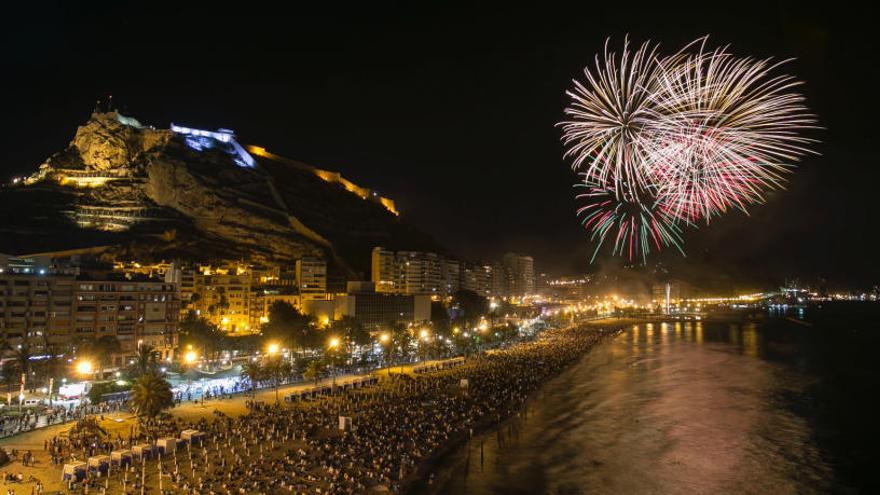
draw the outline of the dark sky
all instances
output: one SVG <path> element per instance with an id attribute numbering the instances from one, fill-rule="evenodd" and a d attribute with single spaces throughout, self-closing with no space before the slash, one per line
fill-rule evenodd
<path id="1" fill-rule="evenodd" d="M 804 81 L 808 102 L 827 130 L 819 133 L 821 157 L 807 159 L 790 179 L 789 189 L 772 195 L 767 205 L 753 207 L 750 217 L 735 212 L 687 235 L 687 260 L 667 255 L 653 259 L 684 273 L 700 270 L 704 277 L 770 283 L 795 275 L 808 280 L 823 276 L 833 283 L 874 284 L 880 277 L 873 239 L 878 222 L 876 136 L 877 58 L 874 40 L 877 28 L 869 12 L 827 4 L 821 9 L 790 2 L 757 4 L 654 2 L 653 10 L 624 2 L 578 2 L 579 7 L 542 1 L 528 7 L 484 3 L 458 7 L 370 2 L 370 9 L 328 2 L 324 12 L 296 5 L 282 12 L 256 2 L 163 4 L 153 2 L 98 4 L 92 6 L 40 4 L 19 12 L 7 11 L 0 31 L 5 107 L 0 120 L 0 176 L 28 173 L 52 152 L 63 148 L 98 98 L 109 93 L 132 116 L 160 128 L 173 122 L 208 128 L 235 128 L 241 141 L 342 173 L 397 200 L 405 217 L 465 259 L 492 258 L 509 249 L 535 254 L 538 267 L 553 272 L 580 272 L 610 266 L 606 260 L 588 268 L 589 244 L 574 215 L 573 174 L 563 161 L 558 128 L 570 83 L 610 36 L 619 41 L 628 32 L 635 40 L 654 39 L 670 50 L 706 33 L 715 44 L 731 43 L 734 54 L 797 59 L 786 68 Z"/>

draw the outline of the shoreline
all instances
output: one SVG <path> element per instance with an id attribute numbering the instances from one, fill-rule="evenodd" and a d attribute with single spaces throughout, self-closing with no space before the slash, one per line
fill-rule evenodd
<path id="1" fill-rule="evenodd" d="M 507 403 L 510 407 L 509 413 L 499 419 L 487 418 L 474 426 L 471 432 L 463 431 L 451 438 L 420 462 L 416 470 L 403 481 L 399 493 L 406 495 L 434 495 L 443 487 L 445 483 L 437 483 L 434 477 L 434 483 L 430 483 L 430 476 L 436 473 L 444 457 L 467 444 L 470 439 L 482 436 L 491 431 L 503 427 L 513 421 L 517 420 L 530 402 L 540 393 L 548 381 L 559 376 L 589 354 L 595 347 L 620 334 L 626 326 L 652 320 L 644 318 L 607 318 L 584 322 L 571 327 L 554 330 L 558 332 L 606 331 L 598 325 L 612 327 L 597 340 L 586 348 L 576 357 L 557 370 L 545 377 L 543 383 L 529 392 L 524 400 L 516 404 Z"/>
<path id="2" fill-rule="evenodd" d="M 475 436 L 513 418 L 545 383 L 574 364 L 598 344 L 618 333 L 620 329 L 642 320 L 609 318 L 582 322 L 569 326 L 545 330 L 534 339 L 469 357 L 463 366 L 434 372 L 383 379 L 380 388 L 367 390 L 364 397 L 374 404 L 363 409 L 348 393 L 302 406 L 269 406 L 272 391 L 258 392 L 258 398 L 266 398 L 265 407 L 256 411 L 245 408 L 246 397 L 213 401 L 203 405 L 193 404 L 170 410 L 178 426 L 190 428 L 200 422 L 212 436 L 228 443 L 241 443 L 241 447 L 215 453 L 216 459 L 227 458 L 228 464 L 237 463 L 235 451 L 248 453 L 241 461 L 257 462 L 249 450 L 259 444 L 246 439 L 242 442 L 227 436 L 227 425 L 257 434 L 254 438 L 273 433 L 262 421 L 280 421 L 301 434 L 308 432 L 309 440 L 293 438 L 283 441 L 267 453 L 274 463 L 282 462 L 287 447 L 307 450 L 308 466 L 299 472 L 304 476 L 315 475 L 307 483 L 313 493 L 316 485 L 323 490 L 339 475 L 324 475 L 322 465 L 340 454 L 362 435 L 373 435 L 371 442 L 384 442 L 368 425 L 399 429 L 407 424 L 380 419 L 390 411 L 406 414 L 399 401 L 408 400 L 421 419 L 410 417 L 409 428 L 430 429 L 429 441 L 422 443 L 398 430 L 396 439 L 421 452 L 396 454 L 394 449 L 385 451 L 384 478 L 373 480 L 354 493 L 375 493 L 384 489 L 394 493 L 413 493 L 423 489 L 436 460 L 466 442 L 472 429 Z M 41 449 L 43 441 L 73 426 L 69 423 L 64 427 L 55 426 L 26 433 L 13 441 L 19 448 L 33 450 L 39 462 L 34 466 L 23 466 L 18 462 L 3 467 L 3 472 L 18 472 L 40 478 L 48 490 L 61 489 L 60 467 L 49 464 L 46 452 Z M 355 437 L 338 432 L 334 420 L 345 410 L 349 410 L 359 425 Z M 134 419 L 113 414 L 100 423 L 113 434 L 126 431 Z M 458 404 L 458 417 L 441 427 L 428 418 L 445 417 L 440 404 Z M 247 487 L 254 493 L 272 492 L 273 476 L 262 480 L 263 488 Z M 217 467 L 206 464 L 199 468 L 203 477 L 216 479 Z M 156 488 L 155 466 L 148 471 L 148 487 Z M 470 380 L 469 389 L 461 389 L 458 382 L 462 378 Z M 374 462 L 366 455 L 360 473 Z M 179 486 L 165 486 L 173 493 L 184 493 Z M 218 422 L 215 413 L 220 411 L 229 421 Z M 325 445 L 332 450 L 315 449 L 315 441 Z M 395 476 L 398 462 L 402 462 L 399 477 Z M 111 487 L 108 493 L 121 492 Z"/>

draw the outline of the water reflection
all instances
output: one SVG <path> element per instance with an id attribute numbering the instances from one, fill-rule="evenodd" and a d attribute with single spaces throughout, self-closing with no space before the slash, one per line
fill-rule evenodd
<path id="1" fill-rule="evenodd" d="M 546 386 L 519 418 L 484 436 L 478 437 L 442 462 L 437 474 L 441 494 L 715 493 L 795 493 L 827 491 L 832 472 L 813 440 L 811 425 L 791 410 L 791 398 L 803 397 L 813 380 L 789 366 L 761 359 L 765 342 L 756 323 L 680 322 L 631 326 L 613 341 L 594 350 L 580 362 Z"/>

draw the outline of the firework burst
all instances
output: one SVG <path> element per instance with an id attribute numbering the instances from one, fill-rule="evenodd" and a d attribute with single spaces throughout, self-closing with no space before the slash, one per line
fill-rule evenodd
<path id="1" fill-rule="evenodd" d="M 603 60 L 596 56 L 594 69 L 584 68 L 585 83 L 574 80 L 574 89 L 566 93 L 573 100 L 565 112 L 570 119 L 560 124 L 564 132 L 563 141 L 567 148 L 565 156 L 572 159 L 574 169 L 583 169 L 585 173 L 602 183 L 611 183 L 616 194 L 622 194 L 629 184 L 630 193 L 638 194 L 638 189 L 648 188 L 645 167 L 650 160 L 649 150 L 642 141 L 642 130 L 656 112 L 652 107 L 656 104 L 654 93 L 659 90 L 659 66 L 656 62 L 657 47 L 645 41 L 638 50 L 631 53 L 627 39 L 620 55 L 609 51 L 609 45 L 606 41 Z"/>
<path id="2" fill-rule="evenodd" d="M 586 174 L 582 174 L 584 180 L 574 186 L 580 190 L 575 199 L 587 203 L 577 210 L 582 225 L 590 234 L 590 239 L 597 244 L 590 261 L 594 261 L 599 251 L 606 241 L 613 241 L 613 254 L 627 257 L 631 262 L 638 258 L 644 263 L 648 254 L 655 250 L 659 252 L 673 245 L 683 256 L 681 231 L 675 220 L 664 211 L 660 205 L 656 207 L 641 201 L 624 188 L 603 184 Z"/>
<path id="3" fill-rule="evenodd" d="M 560 123 L 566 155 L 583 178 L 577 198 L 588 203 L 577 210 L 597 247 L 593 259 L 607 240 L 614 239 L 613 254 L 645 260 L 649 252 L 673 245 L 681 252 L 681 227 L 695 225 L 734 209 L 746 212 L 749 205 L 763 203 L 768 192 L 782 187 L 787 174 L 816 141 L 801 135 L 802 130 L 816 128 L 816 118 L 806 110 L 803 97 L 795 90 L 801 84 L 789 75 L 773 75 L 784 62 L 734 57 L 726 47 L 708 51 L 705 38 L 700 38 L 669 57 L 659 55 L 657 46 L 647 42 L 632 52 L 626 40 L 620 55 L 610 52 L 606 41 L 603 58 L 596 57 L 594 68 L 584 69 L 585 82 L 574 81 L 574 88 L 566 93 L 572 100 L 565 112 L 568 119 Z"/>
<path id="4" fill-rule="evenodd" d="M 658 197 L 670 214 L 686 222 L 709 219 L 732 208 L 746 211 L 746 205 L 763 202 L 765 192 L 783 187 L 784 177 L 802 156 L 811 152 L 808 146 L 816 141 L 798 135 L 803 129 L 815 128 L 816 121 L 803 104 L 803 97 L 793 91 L 800 83 L 788 75 L 773 76 L 773 72 L 784 62 L 734 57 L 723 48 L 707 52 L 704 38 L 696 52 L 663 67 L 658 73 L 660 90 L 655 95 L 652 115 L 643 131 L 651 148 L 650 182 L 658 189 Z"/>

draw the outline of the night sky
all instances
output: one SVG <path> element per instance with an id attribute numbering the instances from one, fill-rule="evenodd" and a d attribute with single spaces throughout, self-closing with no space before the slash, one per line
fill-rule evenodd
<path id="1" fill-rule="evenodd" d="M 44 4 L 18 12 L 8 6 L 0 32 L 5 103 L 0 123 L 0 176 L 29 173 L 50 154 L 63 148 L 99 98 L 111 93 L 123 112 L 160 128 L 176 123 L 207 128 L 227 127 L 236 130 L 240 141 L 335 171 L 397 200 L 405 220 L 421 228 L 463 259 L 495 258 L 508 249 L 533 254 L 540 269 L 555 273 L 596 271 L 620 264 L 605 260 L 588 266 L 590 246 L 575 217 L 571 169 L 563 160 L 557 123 L 567 102 L 564 92 L 610 36 L 620 42 L 628 32 L 635 41 L 654 39 L 670 51 L 705 33 L 714 44 L 731 44 L 734 54 L 796 59 L 786 69 L 804 81 L 808 103 L 827 130 L 815 133 L 822 156 L 807 159 L 790 179 L 788 190 L 771 195 L 767 205 L 752 207 L 750 217 L 735 212 L 687 234 L 687 259 L 669 253 L 651 260 L 706 284 L 721 281 L 768 284 L 798 275 L 804 282 L 824 278 L 831 284 L 874 285 L 880 278 L 873 237 L 878 223 L 876 133 L 877 58 L 874 16 L 855 10 L 806 7 L 797 2 L 755 4 L 655 2 L 653 10 L 621 2 L 580 2 L 578 8 L 541 1 L 541 7 L 518 8 L 508 4 L 450 7 L 399 4 L 366 9 L 334 4 L 322 12 L 296 7 L 280 12 L 254 2 L 204 4 L 143 2 L 86 6 Z"/>

